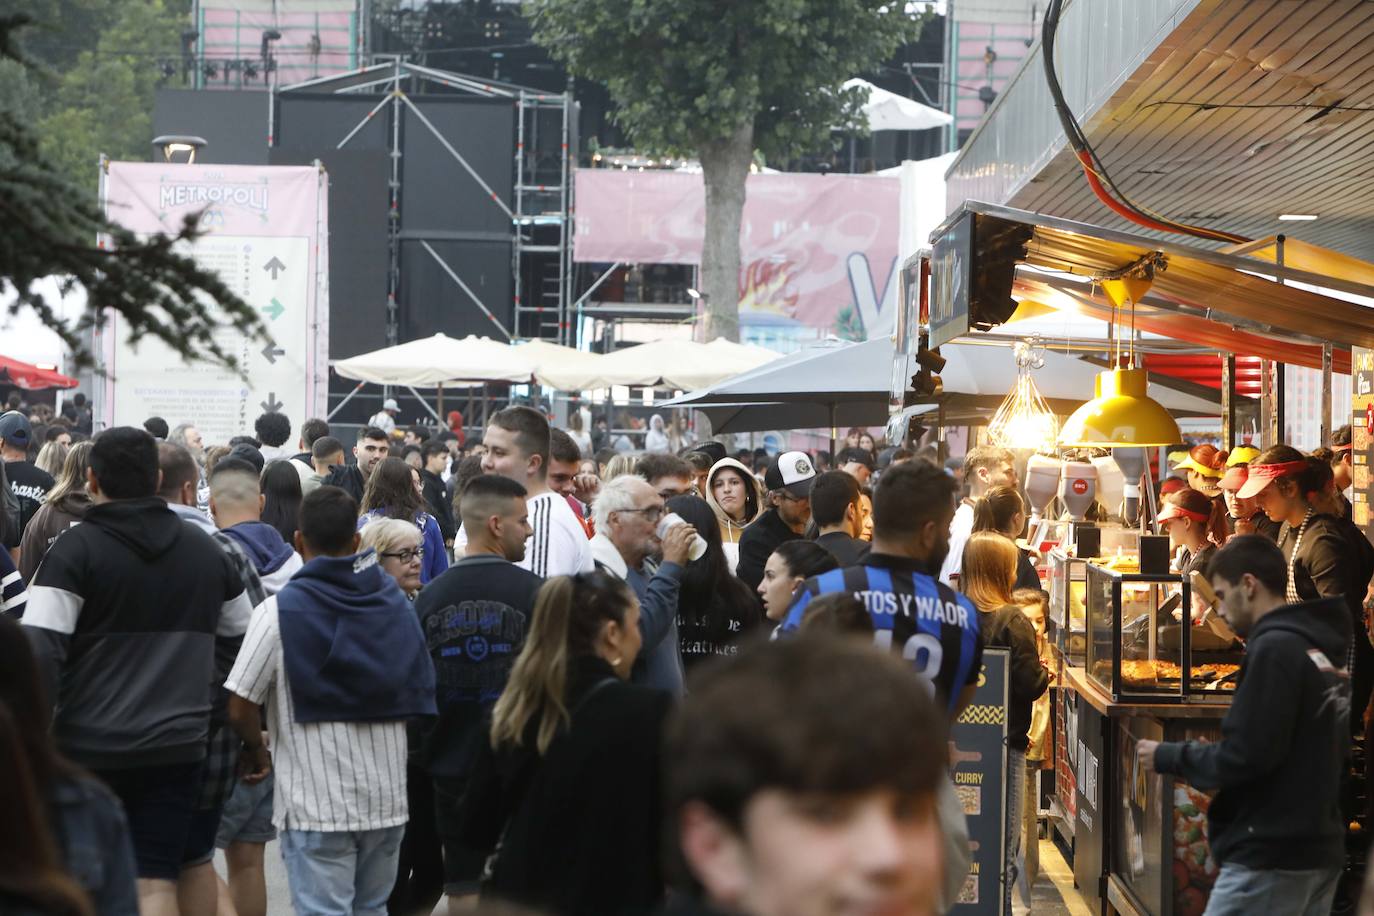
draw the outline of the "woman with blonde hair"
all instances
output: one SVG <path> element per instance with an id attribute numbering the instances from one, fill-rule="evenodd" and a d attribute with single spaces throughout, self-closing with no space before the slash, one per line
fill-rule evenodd
<path id="1" fill-rule="evenodd" d="M 1026 754 L 1033 704 L 1046 690 L 1049 682 L 1048 673 L 1040 661 L 1034 628 L 1012 597 L 1019 552 L 1012 541 L 996 531 L 978 531 L 971 535 L 963 552 L 960 583 L 961 589 L 979 611 L 980 627 L 985 647 L 1009 649 L 1008 668 L 1009 697 L 1008 710 L 1008 765 L 1006 785 L 1008 860 L 1011 871 L 1006 887 L 1006 911 L 1011 911 L 1010 890 L 1024 863 L 1020 833 L 1021 796 L 1025 785 Z M 1021 884 L 1023 899 L 1029 903 L 1029 889 L 1023 880 Z"/>
<path id="2" fill-rule="evenodd" d="M 601 476 L 603 483 L 617 477 L 635 473 L 635 469 L 638 459 L 637 455 L 630 453 L 618 453 L 606 463 L 605 471 Z"/>
<path id="3" fill-rule="evenodd" d="M 94 444 L 88 440 L 74 445 L 68 449 L 55 485 L 25 528 L 21 542 L 18 570 L 25 581 L 30 581 L 53 541 L 65 530 L 83 519 L 92 502 L 86 488 L 89 457 Z"/>
<path id="4" fill-rule="evenodd" d="M 672 699 L 667 693 L 627 683 L 641 646 L 638 602 L 624 581 L 599 571 L 548 580 L 539 592 L 524 646 L 492 711 L 490 741 L 481 743 L 461 816 L 460 841 L 478 853 L 490 853 L 482 894 L 566 916 L 651 912 L 662 898 L 661 841 L 660 741 Z"/>
<path id="5" fill-rule="evenodd" d="M 424 554 L 421 531 L 412 523 L 394 518 L 377 518 L 365 524 L 360 533 L 362 550 L 371 549 L 376 551 L 381 568 L 392 577 L 408 599 L 413 601 L 421 586 L 420 580 Z"/>
<path id="6" fill-rule="evenodd" d="M 55 439 L 44 444 L 40 449 L 34 463 L 39 468 L 55 478 L 60 474 L 69 446 L 62 444 Z"/>

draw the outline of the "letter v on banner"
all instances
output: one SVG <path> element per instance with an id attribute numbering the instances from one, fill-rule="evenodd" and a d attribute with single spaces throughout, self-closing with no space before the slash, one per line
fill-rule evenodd
<path id="1" fill-rule="evenodd" d="M 893 330 L 896 310 L 896 285 L 894 281 L 898 270 L 897 257 L 893 258 L 880 297 L 874 282 L 867 255 L 861 252 L 852 252 L 847 259 L 847 271 L 856 306 L 864 328 L 866 339 L 890 336 Z"/>

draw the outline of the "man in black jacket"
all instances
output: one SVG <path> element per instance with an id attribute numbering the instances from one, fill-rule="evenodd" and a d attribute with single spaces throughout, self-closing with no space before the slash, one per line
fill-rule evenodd
<path id="1" fill-rule="evenodd" d="M 446 546 L 451 548 L 456 534 L 456 525 L 454 520 L 451 501 L 447 495 L 446 485 L 442 475 L 449 462 L 449 451 L 445 442 L 432 439 L 425 442 L 421 447 L 422 466 L 420 472 L 423 496 L 428 510 L 436 519 Z"/>
<path id="2" fill-rule="evenodd" d="M 469 536 L 463 556 L 421 591 L 415 606 L 435 668 L 438 718 L 424 741 L 424 764 L 433 783 L 433 818 L 444 847 L 443 863 L 445 892 L 452 900 L 476 894 L 484 860 L 459 842 L 458 806 L 467 785 L 477 741 L 484 739 L 484 718 L 503 689 L 524 641 L 542 579 L 515 564 L 523 559 L 531 529 L 523 484 L 490 473 L 473 479 L 462 493 L 462 523 Z"/>
<path id="3" fill-rule="evenodd" d="M 870 545 L 859 538 L 863 527 L 863 513 L 860 486 L 856 478 L 845 471 L 827 471 L 817 477 L 811 491 L 810 501 L 813 520 L 819 532 L 815 541 L 836 557 L 842 568 L 861 565 L 870 551 Z"/>
<path id="4" fill-rule="evenodd" d="M 756 591 L 763 577 L 765 565 L 775 549 L 786 541 L 800 539 L 811 519 L 810 493 L 816 477 L 815 468 L 806 454 L 798 451 L 780 453 L 767 467 L 764 478 L 769 508 L 746 528 L 740 539 L 740 557 L 736 575 L 752 589 Z"/>
<path id="5" fill-rule="evenodd" d="M 157 495 L 161 478 L 156 441 L 144 430 L 118 426 L 95 437 L 86 484 L 93 503 L 83 522 L 57 537 L 35 575 L 23 621 L 55 710 L 52 732 L 63 754 L 98 774 L 120 798 L 128 818 L 138 866 L 141 914 L 177 914 L 176 885 L 206 756 L 217 645 L 244 637 L 251 609 L 243 583 L 228 554 L 208 535 L 178 518 Z"/>
<path id="6" fill-rule="evenodd" d="M 1350 616 L 1339 597 L 1289 604 L 1284 600 L 1287 568 L 1279 548 L 1258 534 L 1233 537 L 1214 557 L 1207 572 L 1226 621 L 1249 642 L 1240 685 L 1222 725 L 1222 740 L 1215 744 L 1138 742 L 1137 757 L 1147 771 L 1178 775 L 1199 789 L 1220 789 L 1208 812 L 1210 849 L 1221 867 L 1208 904 L 1208 914 L 1329 913 L 1341 871 L 1344 852 L 1344 827 L 1340 807 L 1341 775 L 1349 745 L 1350 682 L 1344 664 L 1351 638 Z"/>

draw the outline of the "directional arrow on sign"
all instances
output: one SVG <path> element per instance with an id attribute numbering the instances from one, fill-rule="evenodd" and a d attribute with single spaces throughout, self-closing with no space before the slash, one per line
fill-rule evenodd
<path id="1" fill-rule="evenodd" d="M 266 413 L 277 413 L 284 406 L 284 402 L 278 401 L 275 396 L 275 392 L 270 392 L 267 400 L 260 402 L 260 405 Z"/>
<path id="2" fill-rule="evenodd" d="M 276 321 L 285 312 L 285 307 L 274 297 L 269 305 L 260 309 L 263 313 L 269 316 L 272 321 Z"/>
<path id="3" fill-rule="evenodd" d="M 270 271 L 274 281 L 278 278 L 278 273 L 286 269 L 286 265 L 274 256 L 262 267 L 266 271 Z"/>
<path id="4" fill-rule="evenodd" d="M 284 354 L 285 351 L 281 348 L 277 347 L 273 344 L 269 343 L 261 352 L 262 354 L 271 364 L 275 364 L 276 357 Z"/>

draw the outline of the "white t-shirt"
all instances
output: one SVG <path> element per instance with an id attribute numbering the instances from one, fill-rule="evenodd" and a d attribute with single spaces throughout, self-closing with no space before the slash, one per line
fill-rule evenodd
<path id="1" fill-rule="evenodd" d="M 408 822 L 406 778 L 407 735 L 405 721 L 296 723 L 283 655 L 276 596 L 265 600 L 253 613 L 241 649 L 224 687 L 248 701 L 266 706 L 273 769 L 276 775 L 273 823 L 279 829 L 333 832 L 375 830 Z"/>
<path id="2" fill-rule="evenodd" d="M 527 500 L 528 514 L 533 533 L 526 543 L 525 557 L 517 565 L 543 578 L 593 571 L 594 566 L 590 544 L 585 531 L 565 497 L 552 491 L 546 491 Z M 460 527 L 454 540 L 454 554 L 455 562 L 464 556 L 467 543 L 466 531 Z"/>
<path id="3" fill-rule="evenodd" d="M 961 569 L 962 556 L 965 546 L 971 535 L 973 522 L 973 508 L 971 503 L 965 501 L 960 503 L 953 517 L 950 528 L 949 551 L 940 572 L 940 581 L 951 586 L 951 577 L 960 573 Z"/>

